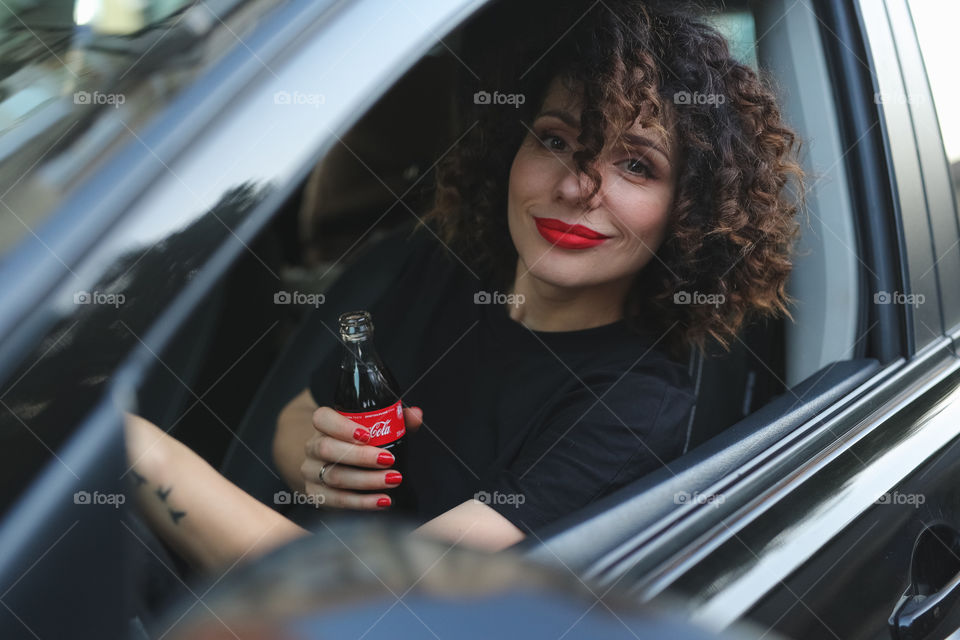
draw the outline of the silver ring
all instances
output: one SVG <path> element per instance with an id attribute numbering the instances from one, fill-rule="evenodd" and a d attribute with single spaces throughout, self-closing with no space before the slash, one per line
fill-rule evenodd
<path id="1" fill-rule="evenodd" d="M 335 463 L 331 462 L 328 462 L 323 465 L 319 473 L 319 481 L 322 485 L 324 482 L 324 474 L 328 467 L 332 466 Z"/>

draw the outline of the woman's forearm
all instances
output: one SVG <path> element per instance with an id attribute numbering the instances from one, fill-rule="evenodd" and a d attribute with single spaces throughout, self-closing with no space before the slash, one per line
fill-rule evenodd
<path id="1" fill-rule="evenodd" d="M 127 448 L 135 494 L 145 517 L 153 530 L 187 560 L 204 569 L 228 566 L 239 560 L 256 556 L 308 532 L 232 484 L 193 451 L 148 421 L 132 414 L 127 414 L 126 425 Z"/>

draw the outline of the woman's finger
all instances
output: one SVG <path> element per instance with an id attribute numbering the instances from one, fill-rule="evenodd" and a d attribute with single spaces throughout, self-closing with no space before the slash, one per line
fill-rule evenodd
<path id="1" fill-rule="evenodd" d="M 382 471 L 369 471 L 342 464 L 331 464 L 325 468 L 322 483 L 335 488 L 350 490 L 373 490 L 394 488 L 402 482 L 402 475 L 398 472 L 392 470 Z M 319 482 L 319 468 L 311 480 Z"/>
<path id="2" fill-rule="evenodd" d="M 405 427 L 412 432 L 418 430 L 422 423 L 423 411 L 420 407 L 404 407 L 403 411 L 404 415 Z"/>
<path id="3" fill-rule="evenodd" d="M 369 445 L 355 444 L 341 441 L 331 437 L 318 434 L 310 438 L 305 445 L 306 458 L 322 462 L 331 462 L 376 469 L 386 469 L 394 464 L 394 457 L 389 451 Z"/>
<path id="4" fill-rule="evenodd" d="M 321 433 L 345 442 L 367 443 L 371 438 L 369 430 L 361 426 L 329 407 L 324 406 L 317 409 L 312 416 L 314 428 Z"/>
<path id="5" fill-rule="evenodd" d="M 388 489 L 396 486 L 402 482 L 402 475 L 397 471 L 390 469 L 382 471 L 369 471 L 348 465 L 307 458 L 301 466 L 301 475 L 305 483 L 320 483 L 320 472 L 323 471 L 322 482 L 330 486 L 343 489 L 354 490 Z"/>
<path id="6" fill-rule="evenodd" d="M 307 483 L 305 488 L 308 495 L 312 496 L 312 503 L 322 507 L 337 509 L 370 510 L 379 510 L 389 507 L 391 503 L 390 497 L 385 494 L 362 494 L 334 488 L 324 484 Z"/>

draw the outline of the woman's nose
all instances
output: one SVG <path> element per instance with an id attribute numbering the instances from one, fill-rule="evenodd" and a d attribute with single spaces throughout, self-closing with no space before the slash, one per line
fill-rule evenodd
<path id="1" fill-rule="evenodd" d="M 591 194 L 594 190 L 594 183 L 586 173 L 578 171 L 576 167 L 566 166 L 559 169 L 564 173 L 559 175 L 556 187 L 556 199 L 577 207 L 592 209 L 598 206 L 601 198 L 599 187 L 596 193 Z"/>

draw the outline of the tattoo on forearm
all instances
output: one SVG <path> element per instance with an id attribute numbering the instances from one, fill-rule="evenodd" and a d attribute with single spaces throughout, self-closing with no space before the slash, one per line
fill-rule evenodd
<path id="1" fill-rule="evenodd" d="M 177 510 L 167 505 L 167 511 L 173 523 L 176 525 L 188 513 L 185 511 Z M 152 492 L 161 501 L 166 504 L 168 496 L 171 494 L 173 487 L 171 486 L 165 489 L 160 485 Z M 148 484 L 148 480 L 143 476 L 132 470 L 130 470 L 134 484 L 138 487 Z"/>
<path id="2" fill-rule="evenodd" d="M 174 524 L 178 524 L 180 519 L 186 515 L 185 511 L 176 510 L 168 506 L 168 512 Z M 167 502 L 167 498 L 172 491 L 173 486 L 171 486 L 165 490 L 161 486 L 156 489 L 155 494 L 159 499 L 165 503 Z"/>

